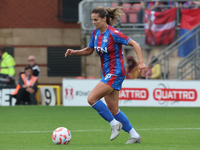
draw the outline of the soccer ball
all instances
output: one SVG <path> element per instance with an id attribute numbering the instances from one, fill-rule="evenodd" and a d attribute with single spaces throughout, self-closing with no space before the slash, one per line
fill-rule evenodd
<path id="1" fill-rule="evenodd" d="M 71 140 L 71 134 L 69 130 L 67 128 L 63 127 L 58 127 L 60 128 L 55 129 L 52 135 L 52 139 L 54 143 L 60 145 L 64 144 L 67 145 Z"/>

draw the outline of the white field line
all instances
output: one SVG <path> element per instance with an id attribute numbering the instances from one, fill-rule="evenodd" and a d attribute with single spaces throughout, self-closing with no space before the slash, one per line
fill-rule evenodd
<path id="1" fill-rule="evenodd" d="M 150 130 L 148 131 L 153 130 L 200 130 L 200 128 L 154 128 L 152 129 L 149 128 L 145 129 L 135 129 L 138 130 Z M 52 132 L 53 134 L 53 131 L 14 131 L 12 132 L 0 132 L 0 134 L 4 134 L 7 133 L 5 134 L 10 133 L 45 133 Z M 106 132 L 111 130 L 101 130 L 95 129 L 93 130 L 69 130 L 72 132 Z"/>

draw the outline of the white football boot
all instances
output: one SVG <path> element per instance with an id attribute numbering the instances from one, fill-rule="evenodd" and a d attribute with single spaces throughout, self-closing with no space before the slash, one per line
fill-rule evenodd
<path id="1" fill-rule="evenodd" d="M 141 142 L 141 138 L 140 134 L 138 138 L 136 138 L 130 137 L 128 141 L 125 143 L 127 144 L 140 143 Z"/>
<path id="2" fill-rule="evenodd" d="M 122 125 L 119 121 L 118 124 L 114 126 L 111 127 L 111 131 L 112 131 L 110 138 L 110 140 L 114 140 L 119 134 L 121 129 L 122 129 Z"/>

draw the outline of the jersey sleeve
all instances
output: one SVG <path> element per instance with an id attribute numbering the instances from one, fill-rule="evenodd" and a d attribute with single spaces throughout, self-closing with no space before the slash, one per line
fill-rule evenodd
<path id="1" fill-rule="evenodd" d="M 113 38 L 116 43 L 121 44 L 127 45 L 130 39 L 130 38 L 126 36 L 120 31 L 119 30 L 115 29 L 112 34 Z"/>
<path id="2" fill-rule="evenodd" d="M 92 35 L 91 33 L 91 38 L 89 43 L 88 46 L 89 47 L 93 49 L 94 49 L 94 43 L 96 30 L 93 30 Z"/>
<path id="3" fill-rule="evenodd" d="M 8 76 L 13 77 L 14 77 L 15 73 L 15 64 L 16 64 L 14 59 L 11 55 L 6 62 L 6 64 L 8 68 Z"/>

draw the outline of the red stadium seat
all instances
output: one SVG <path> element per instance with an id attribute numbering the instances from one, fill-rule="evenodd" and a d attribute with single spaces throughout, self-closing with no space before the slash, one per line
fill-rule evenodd
<path id="1" fill-rule="evenodd" d="M 76 76 L 75 79 L 85 79 L 85 77 L 81 76 Z"/>
<path id="2" fill-rule="evenodd" d="M 127 23 L 127 14 L 122 15 L 120 17 L 120 21 L 123 23 Z"/>
<path id="3" fill-rule="evenodd" d="M 137 23 L 137 13 L 130 13 L 129 16 L 129 22 L 132 23 Z"/>
<path id="4" fill-rule="evenodd" d="M 96 78 L 92 76 L 88 76 L 87 79 L 94 79 Z"/>
<path id="5" fill-rule="evenodd" d="M 129 13 L 131 9 L 131 4 L 127 3 L 123 3 L 122 5 L 122 9 L 124 13 Z"/>
<path id="6" fill-rule="evenodd" d="M 139 4 L 133 4 L 131 8 L 130 12 L 138 13 L 140 11 L 141 7 L 141 5 Z"/>
<path id="7" fill-rule="evenodd" d="M 116 3 L 112 3 L 111 7 L 117 7 L 119 5 Z"/>
<path id="8" fill-rule="evenodd" d="M 133 4 L 133 6 L 132 6 L 128 15 L 129 15 L 129 22 L 132 23 L 137 23 L 137 15 L 141 8 L 140 6 L 142 5 L 139 4 Z"/>

